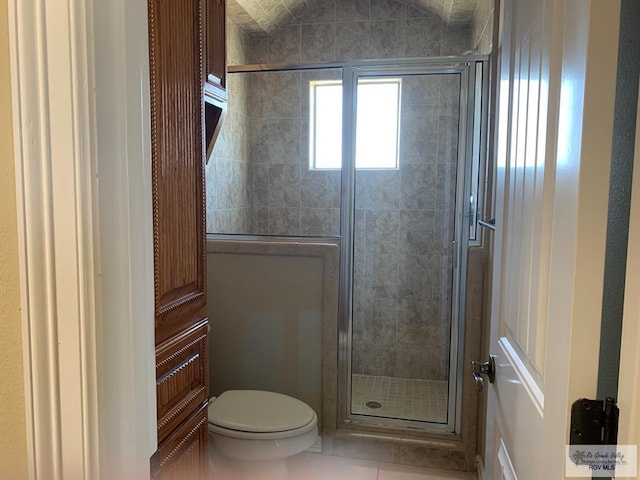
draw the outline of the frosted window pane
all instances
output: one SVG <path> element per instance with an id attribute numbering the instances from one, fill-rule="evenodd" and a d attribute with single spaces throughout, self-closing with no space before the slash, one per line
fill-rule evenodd
<path id="1" fill-rule="evenodd" d="M 399 95 L 399 82 L 391 83 L 358 83 L 357 112 L 356 155 L 356 168 L 368 168 L 372 169 L 381 168 L 397 168 L 398 113 Z"/>
<path id="2" fill-rule="evenodd" d="M 315 143 L 315 168 L 320 169 L 337 169 L 341 168 L 342 147 L 342 88 L 341 84 L 317 85 L 315 89 L 315 135 L 311 137 Z"/>
<path id="3" fill-rule="evenodd" d="M 400 79 L 384 80 L 365 80 L 358 83 L 356 146 L 356 169 L 398 169 L 398 148 L 400 85 Z M 342 85 L 338 82 L 311 82 L 310 156 L 310 169 L 340 169 L 342 156 Z"/>

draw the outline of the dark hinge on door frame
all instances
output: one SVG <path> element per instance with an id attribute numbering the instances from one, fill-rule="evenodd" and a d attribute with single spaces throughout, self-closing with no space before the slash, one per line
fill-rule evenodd
<path id="1" fill-rule="evenodd" d="M 580 399 L 574 402 L 571 409 L 570 445 L 615 445 L 617 441 L 619 410 L 614 399 L 609 397 L 605 400 L 598 400 Z"/>

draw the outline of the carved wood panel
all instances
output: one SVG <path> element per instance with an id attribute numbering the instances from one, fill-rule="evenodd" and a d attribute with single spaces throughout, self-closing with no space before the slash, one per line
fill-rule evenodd
<path id="1" fill-rule="evenodd" d="M 205 316 L 205 243 L 206 239 L 205 212 L 203 115 L 204 36 L 205 6 L 203 0 L 151 0 L 149 6 L 150 66 L 151 86 L 153 209 L 156 327 L 156 345 L 160 344 Z"/>

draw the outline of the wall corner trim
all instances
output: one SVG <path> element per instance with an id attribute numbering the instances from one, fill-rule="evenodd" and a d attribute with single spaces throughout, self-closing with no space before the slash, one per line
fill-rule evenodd
<path id="1" fill-rule="evenodd" d="M 93 127 L 91 115 L 90 67 L 86 41 L 90 30 L 85 11 L 70 0 L 53 10 L 42 0 L 15 0 L 9 2 L 9 11 L 16 176 L 23 329 L 23 337 L 28 448 L 31 478 L 87 478 L 97 476 L 97 366 L 95 362 L 96 336 L 96 267 L 94 246 L 93 165 L 86 160 L 93 158 Z M 81 14 L 71 17 L 70 11 Z"/>

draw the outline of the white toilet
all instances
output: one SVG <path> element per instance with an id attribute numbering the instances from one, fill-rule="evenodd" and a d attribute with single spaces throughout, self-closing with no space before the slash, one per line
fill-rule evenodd
<path id="1" fill-rule="evenodd" d="M 272 392 L 253 390 L 230 390 L 211 400 L 208 411 L 210 448 L 214 456 L 212 460 L 216 467 L 228 470 L 243 470 L 247 479 L 246 470 L 253 470 L 261 473 L 261 478 L 267 478 L 267 470 L 275 472 L 269 477 L 276 478 L 286 469 L 284 460 L 311 447 L 317 441 L 317 415 L 306 403 L 286 395 Z"/>

